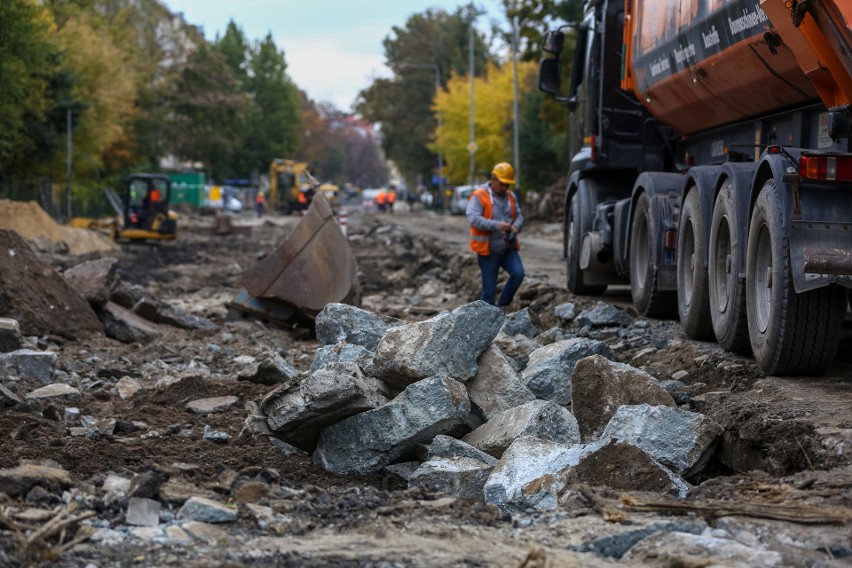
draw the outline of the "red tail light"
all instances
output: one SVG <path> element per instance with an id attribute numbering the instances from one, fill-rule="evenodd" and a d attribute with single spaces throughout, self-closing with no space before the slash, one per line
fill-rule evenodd
<path id="1" fill-rule="evenodd" d="M 664 248 L 670 250 L 675 250 L 677 246 L 677 231 L 674 229 L 670 229 L 665 231 L 664 236 Z"/>
<path id="2" fill-rule="evenodd" d="M 800 166 L 799 171 L 801 179 L 807 179 L 817 181 L 835 181 L 848 182 L 852 181 L 852 156 L 848 155 L 833 156 L 825 155 L 813 155 L 803 154 L 800 158 Z"/>

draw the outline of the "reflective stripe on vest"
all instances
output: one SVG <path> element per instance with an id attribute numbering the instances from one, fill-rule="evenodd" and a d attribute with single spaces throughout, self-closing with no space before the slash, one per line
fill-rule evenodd
<path id="1" fill-rule="evenodd" d="M 470 249 L 480 255 L 490 255 L 490 250 L 489 246 L 491 231 L 484 231 L 471 226 L 470 229 Z M 472 193 L 471 198 L 475 197 L 479 200 L 483 207 L 483 217 L 489 219 L 493 219 L 493 201 L 490 188 L 480 187 Z M 508 196 L 511 208 L 512 221 L 513 223 L 517 216 L 516 202 L 513 193 L 508 193 Z M 520 250 L 518 239 L 515 239 L 515 249 Z"/>

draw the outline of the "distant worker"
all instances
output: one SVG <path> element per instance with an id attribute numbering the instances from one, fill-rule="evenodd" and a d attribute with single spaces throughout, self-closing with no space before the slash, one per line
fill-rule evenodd
<path id="1" fill-rule="evenodd" d="M 388 212 L 392 213 L 393 211 L 394 205 L 396 198 L 395 186 L 391 186 L 387 195 L 387 204 Z"/>
<path id="2" fill-rule="evenodd" d="M 375 201 L 379 212 L 385 212 L 387 207 L 388 197 L 387 193 L 383 188 L 376 194 Z"/>
<path id="3" fill-rule="evenodd" d="M 255 202 L 257 215 L 258 218 L 262 218 L 265 208 L 265 200 L 263 192 L 259 191 L 256 196 Z"/>
<path id="4" fill-rule="evenodd" d="M 525 276 L 524 269 L 519 252 L 520 248 L 517 235 L 522 229 L 524 220 L 517 197 L 509 188 L 515 181 L 514 169 L 508 162 L 501 162 L 494 167 L 489 182 L 475 190 L 468 201 L 466 211 L 470 227 L 470 248 L 477 253 L 482 282 L 481 300 L 495 305 L 496 290 L 500 268 L 506 271 L 509 277 L 496 305 L 506 311 L 511 303 Z"/>

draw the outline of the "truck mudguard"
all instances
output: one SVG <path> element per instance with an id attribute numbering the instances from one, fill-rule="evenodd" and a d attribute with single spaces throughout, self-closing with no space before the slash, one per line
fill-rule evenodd
<path id="1" fill-rule="evenodd" d="M 800 156 L 804 151 L 799 148 L 785 148 L 786 155 L 764 153 L 753 181 L 749 212 L 750 217 L 756 199 L 767 180 L 772 179 L 780 190 L 783 234 L 789 239 L 790 263 L 795 291 L 799 293 L 824 287 L 833 282 L 852 289 L 852 275 L 807 272 L 808 251 L 837 251 L 852 250 L 852 225 L 849 221 L 849 213 L 852 202 L 848 187 L 836 184 L 801 183 L 795 174 Z"/>
<path id="2" fill-rule="evenodd" d="M 663 238 L 666 230 L 677 230 L 676 220 L 679 207 L 679 198 L 682 191 L 685 179 L 684 175 L 678 173 L 646 172 L 639 175 L 633 187 L 630 209 L 629 218 L 633 219 L 635 215 L 635 209 L 639 196 L 644 193 L 649 195 L 651 209 L 650 214 L 651 224 L 655 228 L 652 248 L 651 252 L 653 265 L 658 268 L 663 265 L 675 265 L 674 250 L 670 256 L 664 251 Z M 626 231 L 620 236 L 624 239 L 619 248 L 625 251 L 630 251 L 630 231 Z M 675 289 L 673 281 L 670 289 Z"/>

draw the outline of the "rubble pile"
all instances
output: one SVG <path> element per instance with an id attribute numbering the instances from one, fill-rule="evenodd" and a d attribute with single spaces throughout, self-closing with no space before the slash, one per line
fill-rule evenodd
<path id="1" fill-rule="evenodd" d="M 32 297 L 4 283 L 0 294 L 0 411 L 0 566 L 273 566 L 648 566 L 652 565 L 841 566 L 851 555 L 847 399 L 841 385 L 832 385 L 831 397 L 799 396 L 793 404 L 782 397 L 809 384 L 762 377 L 749 360 L 723 353 L 715 346 L 682 339 L 675 322 L 649 321 L 531 278 L 517 295 L 517 311 L 507 315 L 474 300 L 479 276 L 474 262 L 451 247 L 382 220 L 353 217 L 349 233 L 365 292 L 363 309 L 331 304 L 317 316 L 316 339 L 249 320 L 227 321 L 225 304 L 240 287 L 240 274 L 285 237 L 284 227 L 268 220 L 254 224 L 251 235 L 210 236 L 188 228 L 179 240 L 158 250 L 127 247 L 106 257 L 47 256 L 29 281 Z M 78 324 L 48 307 L 77 301 L 65 314 L 88 313 L 91 335 L 70 331 Z M 19 265 L 1 264 L 0 282 L 10 282 Z M 29 255 L 18 242 L 5 249 L 17 262 Z"/>
<path id="2" fill-rule="evenodd" d="M 619 470 L 619 489 L 658 492 L 683 497 L 708 462 L 722 429 L 711 418 L 676 405 L 671 395 L 651 375 L 618 361 L 606 343 L 585 337 L 568 337 L 534 348 L 516 370 L 498 345 L 537 335 L 527 310 L 506 318 L 500 309 L 478 300 L 420 322 L 406 323 L 343 304 L 330 304 L 317 318 L 318 353 L 310 374 L 298 381 L 288 380 L 254 404 L 246 425 L 256 433 L 275 436 L 313 455 L 313 460 L 332 473 L 366 475 L 389 471 L 404 478 L 408 485 L 435 488 L 467 499 L 482 498 L 507 512 L 531 509 L 552 510 L 570 489 L 569 478 L 606 485 L 610 470 Z M 619 327 L 633 320 L 619 309 L 601 305 L 576 316 L 588 325 Z"/>

